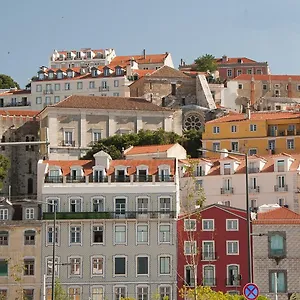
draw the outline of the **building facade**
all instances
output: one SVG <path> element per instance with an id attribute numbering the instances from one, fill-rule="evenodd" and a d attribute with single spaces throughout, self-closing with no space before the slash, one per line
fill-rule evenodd
<path id="1" fill-rule="evenodd" d="M 109 97 L 83 96 L 72 96 L 67 98 L 63 101 L 52 106 L 47 107 L 39 114 L 41 130 L 41 140 L 47 139 L 51 145 L 47 149 L 42 149 L 42 154 L 54 159 L 65 158 L 72 157 L 76 159 L 84 154 L 93 144 L 99 140 L 116 134 L 135 133 L 142 129 L 156 130 L 160 128 L 180 134 L 182 133 L 182 126 L 181 111 L 157 106 L 141 98 Z"/>
<path id="2" fill-rule="evenodd" d="M 179 216 L 177 232 L 178 238 L 178 267 L 177 271 L 178 275 L 178 299 L 183 299 L 180 291 L 184 286 L 191 288 L 199 285 L 211 287 L 213 290 L 227 292 L 233 294 L 242 294 L 243 287 L 248 281 L 247 246 L 247 232 L 246 211 L 214 204 L 201 209 Z"/>
<path id="3" fill-rule="evenodd" d="M 299 112 L 288 111 L 284 112 L 251 112 L 248 110 L 246 114 L 236 113 L 231 113 L 223 117 L 210 121 L 205 124 L 205 131 L 202 136 L 203 148 L 213 150 L 227 149 L 232 151 L 247 152 L 251 155 L 255 154 L 262 155 L 266 155 L 271 153 L 276 154 L 283 152 L 291 154 L 297 153 L 300 145 L 300 140 L 299 135 L 300 129 Z M 204 156 L 211 157 L 216 154 L 207 152 Z"/>
<path id="4" fill-rule="evenodd" d="M 179 209 L 179 192 L 176 159 L 112 160 L 109 155 L 102 151 L 94 155 L 95 161 L 80 160 L 76 161 L 40 161 L 38 168 L 39 179 L 38 194 L 43 201 L 57 204 L 58 209 L 57 218 L 58 222 L 56 259 L 58 263 L 56 271 L 64 287 L 74 299 L 120 299 L 127 296 L 137 299 L 150 299 L 158 295 L 162 299 L 167 296 L 171 299 L 176 299 L 176 276 L 177 257 L 176 220 Z M 46 285 L 48 296 L 51 292 L 50 281 L 51 273 L 53 233 L 53 205 L 43 206 L 42 272 L 47 275 Z"/>
<path id="5" fill-rule="evenodd" d="M 20 90 L 18 90 L 15 88 L 8 90 L 0 93 L 0 111 L 1 109 L 6 110 L 9 106 L 9 110 L 30 110 L 31 108 L 31 93 L 30 89 Z"/>
<path id="6" fill-rule="evenodd" d="M 11 206 L 1 199 L 0 208 L 0 299 L 20 299 L 24 297 L 27 299 L 40 299 L 42 283 L 41 268 L 41 224 L 39 210 L 37 204 L 24 203 Z"/>
<path id="7" fill-rule="evenodd" d="M 300 293 L 299 274 L 299 261 L 300 259 L 298 250 L 300 223 L 300 215 L 283 207 L 257 214 L 257 219 L 253 221 L 253 245 L 254 281 L 259 287 L 260 293 L 266 295 L 268 299 L 275 300 L 275 299 L 282 300 L 297 299 Z M 276 296 L 276 285 L 277 287 L 277 299 Z"/>
<path id="8" fill-rule="evenodd" d="M 186 212 L 190 204 L 187 196 L 191 188 L 195 188 L 196 191 L 203 189 L 206 205 L 217 203 L 242 209 L 246 209 L 246 193 L 245 184 L 246 180 L 245 171 L 245 161 L 243 157 L 236 157 L 226 154 L 222 154 L 221 158 L 208 158 L 194 159 L 190 161 L 182 161 L 187 165 L 192 165 L 192 171 L 186 172 L 181 179 L 181 194 L 182 210 Z M 258 207 L 264 204 L 277 204 L 288 207 L 292 210 L 299 212 L 299 170 L 300 158 L 298 154 L 290 155 L 283 153 L 282 154 L 266 156 L 259 156 L 255 155 L 248 158 L 249 181 L 249 203 L 253 211 L 257 211 Z"/>

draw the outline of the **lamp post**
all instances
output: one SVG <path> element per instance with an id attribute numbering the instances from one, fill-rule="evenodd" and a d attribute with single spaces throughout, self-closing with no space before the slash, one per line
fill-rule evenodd
<path id="1" fill-rule="evenodd" d="M 230 152 L 230 154 L 238 156 L 243 156 L 245 159 L 245 167 L 246 169 L 245 173 L 245 177 L 246 201 L 247 222 L 247 243 L 248 251 L 247 255 L 248 265 L 248 282 L 251 283 L 253 282 L 252 265 L 252 257 L 251 230 L 251 216 L 249 202 L 249 184 L 248 179 L 249 175 L 248 164 L 248 155 L 247 153 L 235 152 Z M 204 152 L 208 152 L 221 153 L 228 154 L 228 151 L 222 150 L 213 150 L 201 148 L 199 151 Z"/>

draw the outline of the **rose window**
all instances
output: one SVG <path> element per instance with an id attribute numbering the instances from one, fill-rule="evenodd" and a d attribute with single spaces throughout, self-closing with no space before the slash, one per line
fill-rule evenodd
<path id="1" fill-rule="evenodd" d="M 192 130 L 192 129 L 196 130 L 200 130 L 202 125 L 200 118 L 198 115 L 191 114 L 186 117 L 184 121 L 184 129 L 188 130 Z"/>

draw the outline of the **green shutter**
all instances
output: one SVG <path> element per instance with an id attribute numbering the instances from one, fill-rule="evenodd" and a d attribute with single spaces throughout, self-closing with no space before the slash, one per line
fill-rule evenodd
<path id="1" fill-rule="evenodd" d="M 8 276 L 8 265 L 7 261 L 1 260 L 0 263 L 0 276 Z"/>

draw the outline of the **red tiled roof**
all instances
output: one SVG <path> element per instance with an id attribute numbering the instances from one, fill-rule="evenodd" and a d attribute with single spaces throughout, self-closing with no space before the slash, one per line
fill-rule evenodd
<path id="1" fill-rule="evenodd" d="M 134 69 L 133 71 L 132 69 L 132 74 L 134 75 L 136 74 L 140 77 L 138 78 L 145 76 L 150 76 L 152 73 L 156 71 L 157 70 L 150 70 L 138 69 Z"/>
<path id="2" fill-rule="evenodd" d="M 293 81 L 300 81 L 300 75 L 256 75 L 241 74 L 233 79 L 235 81 L 243 81 L 243 80 L 247 81 L 251 81 L 252 79 L 252 78 L 257 81 L 287 81 L 290 79 Z"/>
<path id="3" fill-rule="evenodd" d="M 300 215 L 297 213 L 292 211 L 287 208 L 283 207 L 279 207 L 281 208 L 276 208 L 266 212 L 258 213 L 257 216 L 257 220 L 253 220 L 253 224 L 300 224 Z"/>
<path id="4" fill-rule="evenodd" d="M 19 95 L 25 94 L 29 94 L 32 92 L 29 90 L 24 89 L 20 90 L 11 90 L 1 93 L 0 92 L 0 96 L 18 95 L 21 94 Z"/>
<path id="5" fill-rule="evenodd" d="M 300 112 L 278 112 L 280 111 L 274 112 L 269 112 L 263 111 L 265 112 L 256 112 L 251 113 L 250 121 L 251 120 L 255 120 L 260 121 L 265 120 L 288 119 L 292 119 L 299 118 L 300 116 Z M 240 113 L 236 113 L 232 114 L 229 114 L 225 116 L 206 122 L 206 124 L 217 123 L 233 122 L 242 121 L 249 121 L 245 115 L 246 114 Z"/>
<path id="6" fill-rule="evenodd" d="M 116 64 L 122 64 L 120 65 L 127 64 L 132 58 L 139 64 L 147 64 L 164 63 L 165 59 L 168 55 L 170 53 L 165 53 L 161 54 L 146 54 L 145 58 L 144 55 L 133 55 L 121 56 L 117 56 L 113 59 L 111 63 Z"/>
<path id="7" fill-rule="evenodd" d="M 170 165 L 170 171 L 173 176 L 175 172 L 175 159 L 149 159 L 147 160 L 115 160 L 111 161 L 109 169 L 107 171 L 107 175 L 114 174 L 115 167 L 120 166 L 127 166 L 127 174 L 130 175 L 135 174 L 137 170 L 137 167 L 141 165 L 145 165 L 149 167 L 148 172 L 149 175 L 153 175 L 157 173 L 159 165 Z M 92 173 L 92 168 L 96 163 L 92 160 L 72 160 L 68 161 L 56 160 L 44 160 L 43 163 L 47 163 L 49 166 L 53 166 L 60 167 L 64 176 L 70 174 L 71 166 L 81 166 L 83 169 L 85 177 Z"/>
<path id="8" fill-rule="evenodd" d="M 38 115 L 40 111 L 24 110 L 0 110 L 0 115 L 5 116 L 22 116 L 26 117 L 26 116 L 30 117 L 34 117 Z"/>
<path id="9" fill-rule="evenodd" d="M 153 145 L 139 146 L 135 146 L 131 148 L 126 149 L 124 153 L 126 155 L 133 155 L 144 154 L 161 152 L 165 152 L 174 146 L 176 144 L 168 144 L 164 145 Z"/>
<path id="10" fill-rule="evenodd" d="M 127 110 L 140 111 L 174 111 L 164 107 L 160 107 L 148 101 L 143 98 L 123 97 L 99 96 L 84 96 L 74 95 L 66 98 L 60 102 L 56 104 L 47 107 L 70 108 L 76 108 L 99 109 Z"/>
<path id="11" fill-rule="evenodd" d="M 223 61 L 222 58 L 216 58 L 216 62 L 219 64 L 241 64 L 240 60 L 241 61 L 244 63 L 258 63 L 258 62 L 252 59 L 250 59 L 246 57 L 236 57 L 232 58 L 228 57 L 226 61 Z"/>

